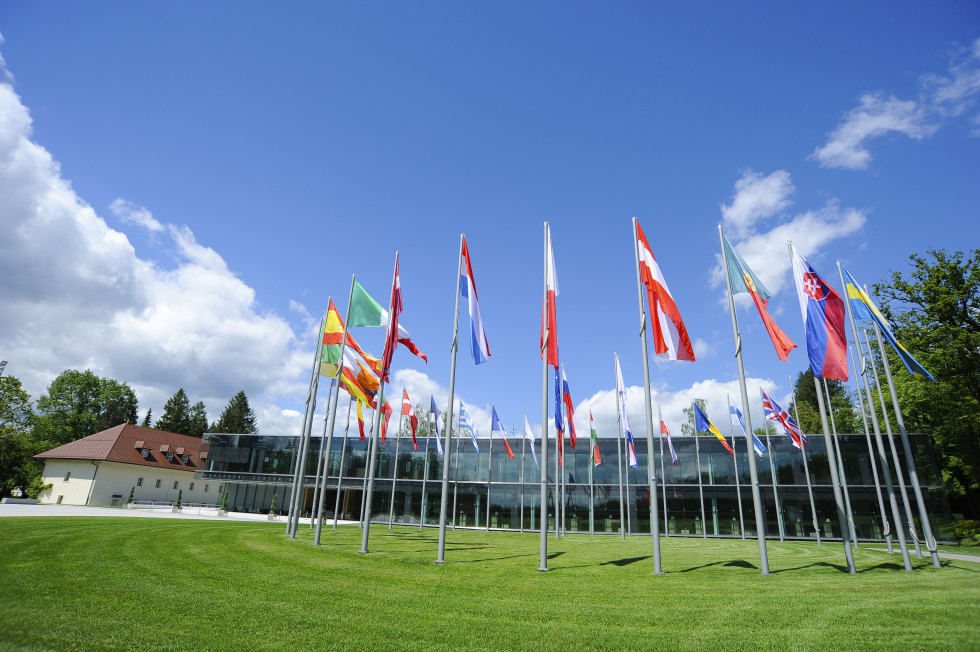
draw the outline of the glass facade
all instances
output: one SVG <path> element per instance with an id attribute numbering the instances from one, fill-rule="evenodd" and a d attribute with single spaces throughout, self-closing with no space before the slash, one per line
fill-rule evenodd
<path id="1" fill-rule="evenodd" d="M 731 537 L 756 536 L 748 457 L 741 439 L 734 457 L 713 437 L 674 437 L 673 443 L 679 459 L 673 465 L 665 441 L 654 440 L 654 467 L 661 532 L 669 536 Z M 617 439 L 599 439 L 602 464 L 592 469 L 587 440 L 574 449 L 565 444 L 564 492 L 555 493 L 555 445 L 549 441 L 547 518 L 549 529 L 555 528 L 555 504 L 563 504 L 563 528 L 568 532 L 649 534 L 651 511 L 646 440 L 637 440 L 638 469 L 620 463 L 621 446 Z M 509 459 L 501 440 L 479 439 L 479 454 L 468 438 L 453 440 L 448 505 L 452 526 L 515 530 L 538 530 L 541 524 L 540 473 L 531 454 L 529 441 L 514 437 L 509 441 L 516 458 Z M 816 539 L 818 526 L 821 538 L 841 537 L 823 435 L 809 437 L 806 468 L 801 453 L 786 436 L 762 437 L 768 451 L 756 459 L 766 537 Z M 206 434 L 207 468 L 196 477 L 229 483 L 229 510 L 267 512 L 275 494 L 279 513 L 288 510 L 299 438 Z M 371 522 L 435 526 L 439 524 L 443 456 L 437 453 L 434 439 L 421 438 L 416 452 L 409 437 L 389 437 L 379 448 Z M 859 540 L 882 540 L 885 534 L 874 474 L 878 461 L 876 448 L 870 454 L 866 435 L 838 435 L 854 529 Z M 328 462 L 324 509 L 327 518 L 360 520 L 366 483 L 367 443 L 342 436 L 334 439 Z M 933 529 L 940 540 L 953 538 L 944 528 L 950 514 L 927 438 L 921 434 L 909 436 Z M 302 513 L 311 514 L 321 440 L 314 436 L 306 462 Z M 918 525 L 918 510 L 905 468 L 901 444 L 896 441 L 911 510 Z M 904 505 L 891 455 L 890 470 L 900 508 Z M 880 495 L 887 509 L 888 498 L 879 467 Z"/>

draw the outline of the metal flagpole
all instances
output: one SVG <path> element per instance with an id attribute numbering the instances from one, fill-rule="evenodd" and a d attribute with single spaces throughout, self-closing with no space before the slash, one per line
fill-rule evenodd
<path id="1" fill-rule="evenodd" d="M 303 421 L 297 443 L 297 450 L 296 463 L 292 485 L 292 492 L 288 509 L 286 535 L 294 535 L 290 538 L 295 538 L 293 531 L 293 518 L 295 511 L 294 507 L 298 491 L 303 449 L 304 434 L 307 429 L 307 421 L 312 418 L 311 407 L 314 395 L 314 384 L 318 377 L 323 331 L 326 320 L 322 318 L 318 341 L 316 346 L 306 402 Z"/>
<path id="2" fill-rule="evenodd" d="M 653 439 L 652 397 L 650 383 L 648 348 L 646 336 L 646 312 L 644 308 L 642 290 L 642 282 L 640 274 L 639 245 L 636 225 L 638 220 L 634 217 L 632 221 L 638 297 L 638 303 L 640 311 L 641 341 L 641 347 L 643 358 L 645 410 L 648 460 L 647 467 L 649 477 L 651 520 L 651 532 L 655 570 L 654 574 L 662 574 L 660 547 L 660 539 L 658 505 L 656 498 L 657 490 L 657 483 Z"/>
<path id="3" fill-rule="evenodd" d="M 703 494 L 702 471 L 699 452 L 699 438 L 695 429 L 696 461 L 699 493 L 699 497 L 701 516 L 701 526 L 703 538 L 706 538 L 705 514 Z"/>
<path id="4" fill-rule="evenodd" d="M 360 512 L 359 519 L 359 528 L 364 528 L 365 509 L 367 492 L 368 468 L 368 462 L 375 444 L 374 435 L 374 418 L 373 415 L 369 431 L 365 449 L 365 469 L 362 481 L 362 491 Z"/>
<path id="5" fill-rule="evenodd" d="M 400 450 L 400 445 L 401 435 L 404 423 L 404 415 L 400 415 L 398 432 L 396 438 L 396 447 L 393 462 L 392 493 L 391 493 L 388 529 L 392 529 L 397 476 L 398 466 L 398 457 Z"/>
<path id="6" fill-rule="evenodd" d="M 881 336 L 879 327 L 875 323 L 875 331 L 886 377 L 889 387 L 895 416 L 899 429 L 911 482 L 918 505 L 921 526 L 925 537 L 925 544 L 930 553 L 932 566 L 937 568 L 941 567 L 931 526 L 920 484 L 918 478 L 915 464 L 907 434 L 902 413 L 894 385 L 889 363 Z"/>
<path id="7" fill-rule="evenodd" d="M 595 448 L 597 443 L 592 441 L 591 434 L 591 421 L 590 423 L 590 437 L 589 441 L 590 451 L 589 482 L 589 529 L 590 535 L 594 535 L 594 497 L 595 493 L 594 488 Z"/>
<path id="8" fill-rule="evenodd" d="M 822 546 L 819 522 L 812 490 L 811 480 L 808 468 L 807 453 L 801 437 L 800 446 L 801 455 L 803 459 L 804 471 L 806 477 L 808 493 L 811 509 L 811 515 L 818 546 Z M 795 388 L 791 376 L 789 376 L 790 387 L 794 387 L 793 400 L 794 411 L 796 415 L 796 422 L 799 427 L 799 420 L 798 407 L 795 395 Z"/>
<path id="9" fill-rule="evenodd" d="M 849 530 L 845 512 L 838 474 L 838 467 L 835 453 L 829 430 L 823 397 L 819 381 L 814 374 L 814 381 L 821 421 L 824 432 L 825 445 L 826 445 L 833 489 L 843 544 L 849 573 L 856 573 L 850 541 Z"/>
<path id="10" fill-rule="evenodd" d="M 457 414 L 457 431 L 455 436 L 456 442 L 456 449 L 454 457 L 453 482 L 453 501 L 452 528 L 455 531 L 457 515 L 457 506 L 458 488 L 459 474 L 458 470 L 459 458 L 460 434 L 458 430 L 460 420 L 462 419 Z"/>
<path id="11" fill-rule="evenodd" d="M 427 503 L 426 489 L 429 461 L 429 441 L 431 437 L 427 435 L 423 465 L 422 494 L 420 512 L 420 523 L 419 530 L 422 531 L 425 523 L 426 501 Z"/>
<path id="12" fill-rule="evenodd" d="M 521 466 L 520 483 L 521 489 L 520 494 L 520 532 L 524 532 L 524 523 L 523 519 L 524 513 L 524 500 L 525 488 L 524 484 L 525 480 L 525 458 L 526 436 L 522 435 Z"/>
<path id="13" fill-rule="evenodd" d="M 487 495 L 486 516 L 486 529 L 489 533 L 490 514 L 491 504 L 490 498 L 492 478 L 492 448 L 493 440 L 492 436 L 493 430 L 493 425 L 491 422 L 491 426 L 489 438 L 488 463 Z M 492 415 L 493 413 L 494 407 L 492 402 Z"/>
<path id="14" fill-rule="evenodd" d="M 624 489 L 626 498 L 625 502 L 626 508 L 626 533 L 630 535 L 632 534 L 631 514 L 631 508 L 630 510 L 631 502 L 635 507 L 635 501 L 632 501 L 630 487 L 630 468 L 628 464 L 625 469 L 625 484 Z"/>
<path id="15" fill-rule="evenodd" d="M 894 437 L 886 409 L 882 390 L 876 365 L 873 358 L 870 337 L 865 329 L 862 329 L 868 349 L 869 356 L 867 360 L 873 373 L 882 412 L 882 418 L 885 424 L 889 446 L 892 456 L 892 460 L 896 468 L 896 475 L 906 518 L 907 530 L 912 535 L 912 541 L 917 559 L 923 557 L 918 539 L 914 535 L 915 528 L 913 516 Z M 902 530 L 897 525 L 901 519 L 896 519 L 896 530 Z"/>
<path id="16" fill-rule="evenodd" d="M 823 378 L 823 387 L 826 397 L 832 432 L 838 463 L 843 492 L 845 500 L 846 512 L 852 538 L 853 546 L 858 548 L 856 528 L 853 519 L 853 511 L 852 511 L 842 454 L 840 447 L 827 381 Z"/>
<path id="17" fill-rule="evenodd" d="M 375 416 L 376 428 L 374 434 L 375 444 L 369 465 L 369 477 L 365 509 L 366 513 L 365 525 L 362 535 L 362 544 L 359 553 L 364 554 L 369 552 L 369 538 L 374 486 L 376 471 L 375 467 L 378 455 L 378 448 L 377 444 L 382 416 L 384 401 L 385 375 L 389 369 L 381 369 L 377 403 L 378 409 Z M 397 338 L 396 316 L 394 312 L 394 306 L 389 303 L 389 316 L 388 331 L 386 335 L 386 348 L 390 338 Z M 396 262 L 393 274 L 392 289 L 397 279 L 398 263 L 398 254 L 396 250 Z"/>
<path id="18" fill-rule="evenodd" d="M 320 476 L 324 458 L 324 447 L 326 440 L 327 421 L 330 416 L 330 404 L 335 383 L 332 379 L 329 387 L 327 401 L 328 408 L 324 411 L 323 429 L 318 456 L 318 462 L 314 486 L 313 505 L 321 504 L 317 501 L 321 492 Z M 314 528 L 314 519 L 311 517 L 310 529 Z"/>
<path id="19" fill-rule="evenodd" d="M 450 437 L 452 433 L 456 360 L 456 355 L 458 347 L 458 330 L 461 276 L 462 272 L 462 254 L 464 235 L 461 233 L 459 245 L 457 279 L 455 298 L 453 333 L 450 350 L 451 363 L 446 424 L 446 430 L 444 437 L 443 477 L 442 477 L 438 544 L 437 558 L 434 563 L 439 564 L 445 564 L 446 513 L 447 509 L 449 468 L 451 461 L 451 447 Z M 455 484 L 454 487 L 454 510 L 453 521 L 455 524 Z"/>
<path id="20" fill-rule="evenodd" d="M 724 267 L 735 346 L 735 356 L 739 372 L 739 378 L 742 401 L 742 409 L 747 433 L 753 433 L 741 351 L 741 342 L 729 272 L 727 258 L 725 254 L 722 229 L 719 223 L 718 229 Z M 755 456 L 751 453 L 746 456 L 749 463 L 751 486 L 757 533 L 760 555 L 761 575 L 770 575 L 766 544 L 764 524 L 762 519 L 763 509 L 758 481 L 758 476 Z"/>
<path id="21" fill-rule="evenodd" d="M 559 539 L 560 535 L 560 527 L 561 516 L 560 512 L 561 506 L 561 476 L 562 472 L 561 465 L 563 450 L 563 431 L 559 429 L 556 422 L 556 447 L 555 470 L 555 540 Z M 555 369 L 556 384 L 558 380 L 558 369 Z"/>
<path id="22" fill-rule="evenodd" d="M 336 530 L 338 522 L 340 505 L 340 499 L 342 488 L 342 481 L 350 422 L 350 412 L 354 401 L 354 397 L 350 396 L 345 431 L 341 454 L 340 464 L 338 472 L 338 478 L 335 505 L 333 529 Z"/>
<path id="23" fill-rule="evenodd" d="M 319 362 L 322 349 L 322 330 L 317 344 L 314 365 L 314 375 L 310 394 L 308 399 L 309 403 L 307 413 L 309 418 L 304 418 L 304 430 L 301 437 L 300 453 L 298 459 L 298 467 L 296 477 L 296 483 L 292 501 L 294 508 L 290 508 L 289 521 L 292 525 L 288 531 L 290 539 L 295 539 L 297 531 L 305 496 L 304 487 L 307 458 L 318 389 L 319 371 Z M 325 319 L 320 323 L 325 326 Z"/>
<path id="24" fill-rule="evenodd" d="M 551 335 L 548 325 L 549 320 L 547 312 L 548 294 L 548 283 L 550 255 L 550 237 L 549 222 L 544 222 L 544 277 L 543 281 L 544 299 L 542 317 L 543 338 L 541 351 L 542 359 L 542 378 L 543 386 L 542 409 L 542 455 L 540 467 L 540 503 L 539 514 L 541 523 L 540 532 L 540 556 L 538 571 L 544 572 L 549 570 L 547 563 L 547 536 L 548 532 L 547 523 L 547 453 L 548 431 L 548 360 L 547 349 Z"/>
<path id="25" fill-rule="evenodd" d="M 880 516 L 882 520 L 883 532 L 887 545 L 888 552 L 893 554 L 893 549 L 889 523 L 883 500 L 875 455 L 871 439 L 867 415 L 861 391 L 861 383 L 859 379 L 861 372 L 855 351 L 859 344 L 855 338 L 851 344 L 850 354 L 851 364 L 854 369 L 854 377 L 858 402 L 865 434 L 878 503 Z M 847 288 L 846 283 L 842 283 L 842 287 Z M 840 260 L 837 265 L 840 266 Z"/>
<path id="26" fill-rule="evenodd" d="M 733 456 L 733 464 L 735 479 L 739 516 L 739 521 L 741 537 L 744 542 L 745 538 L 744 519 L 740 488 L 740 484 L 737 465 L 737 449 L 736 445 L 737 435 L 734 429 L 734 423 L 730 418 L 731 427 L 730 431 L 732 434 L 732 448 L 735 453 Z M 750 446 L 746 438 L 746 444 L 747 454 L 750 455 L 754 452 Z M 730 395 L 726 395 L 730 408 L 731 406 Z"/>
<path id="27" fill-rule="evenodd" d="M 619 432 L 617 438 L 617 447 L 619 495 L 620 511 L 620 528 L 621 538 L 625 540 L 625 524 L 623 486 L 623 468 L 622 464 L 623 444 L 622 440 L 624 436 L 623 429 L 623 425 L 617 408 L 617 422 Z"/>
<path id="28" fill-rule="evenodd" d="M 769 421 L 764 419 L 764 423 L 766 440 L 766 444 L 768 451 L 774 495 L 774 499 L 776 511 L 780 542 L 784 542 L 784 534 L 785 526 L 783 520 L 781 507 L 778 495 L 778 479 L 774 462 L 772 448 L 769 433 Z M 752 450 L 748 450 L 749 444 L 748 439 L 746 443 L 747 450 L 750 455 L 754 453 L 754 441 L 752 444 Z"/>
<path id="29" fill-rule="evenodd" d="M 664 452 L 663 449 L 663 442 L 664 436 L 661 431 L 659 438 L 660 455 L 661 477 L 661 483 L 663 495 L 664 527 L 663 531 L 665 538 L 669 538 L 669 530 L 667 520 L 668 516 L 667 507 L 666 480 Z M 662 413 L 658 404 L 658 417 L 662 418 Z M 656 500 L 655 496 L 650 500 Z M 657 521 L 659 527 L 659 518 Z"/>

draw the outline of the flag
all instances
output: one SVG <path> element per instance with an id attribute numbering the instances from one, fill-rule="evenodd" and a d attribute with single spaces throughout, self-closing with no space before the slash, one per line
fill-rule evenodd
<path id="1" fill-rule="evenodd" d="M 540 468 L 536 455 L 535 446 L 535 437 L 526 418 L 526 413 L 524 416 L 524 436 L 530 443 L 531 450 L 532 454 L 536 467 L 536 468 Z"/>
<path id="2" fill-rule="evenodd" d="M 743 437 L 747 438 L 748 436 L 742 414 L 736 406 L 730 403 L 730 414 L 733 427 L 739 428 L 743 434 Z M 755 433 L 752 434 L 753 446 L 758 456 L 762 456 L 765 452 L 766 448 L 762 442 Z"/>
<path id="3" fill-rule="evenodd" d="M 465 236 L 462 239 L 462 277 L 460 281 L 460 293 L 467 301 L 469 311 L 471 338 L 471 346 L 474 362 L 478 365 L 488 360 L 490 353 L 488 342 L 484 330 L 477 297 L 477 293 Z"/>
<path id="4" fill-rule="evenodd" d="M 842 267 L 846 285 L 846 291 L 850 304 L 855 319 L 870 320 L 877 324 L 883 335 L 911 374 L 921 374 L 931 381 L 935 381 L 934 377 L 898 342 L 888 322 L 862 287 L 846 269 Z"/>
<path id="5" fill-rule="evenodd" d="M 430 396 L 430 405 L 429 420 L 433 427 L 433 428 L 436 433 L 436 442 L 438 453 L 443 454 L 441 439 L 441 430 L 439 421 L 440 415 L 436 405 L 434 401 L 434 397 Z"/>
<path id="6" fill-rule="evenodd" d="M 734 451 L 723 436 L 705 414 L 697 403 L 694 403 L 695 413 L 695 427 L 697 431 L 702 431 L 711 433 L 719 440 L 727 451 L 734 455 Z"/>
<path id="7" fill-rule="evenodd" d="M 663 419 L 662 412 L 658 406 L 658 412 L 660 423 L 661 434 L 666 435 L 669 449 L 671 456 L 673 465 L 676 466 L 678 459 L 678 457 L 673 446 L 668 426 Z"/>
<path id="8" fill-rule="evenodd" d="M 514 460 L 515 456 L 506 438 L 506 431 L 499 419 L 494 407 L 492 407 L 491 436 L 492 437 L 494 432 L 499 432 L 505 446 L 509 458 Z"/>
<path id="9" fill-rule="evenodd" d="M 598 438 L 593 416 L 590 409 L 590 426 L 593 451 L 592 452 L 592 461 L 594 467 L 601 464 L 601 457 L 599 449 Z"/>
<path id="10" fill-rule="evenodd" d="M 427 356 L 422 352 L 419 349 L 412 340 L 409 333 L 400 320 L 397 325 L 398 339 L 398 343 L 404 345 L 411 353 L 427 362 Z M 388 325 L 388 310 L 383 310 L 382 317 L 381 327 L 387 329 Z"/>
<path id="11" fill-rule="evenodd" d="M 555 367 L 555 407 L 554 418 L 556 430 L 556 435 L 558 459 L 558 467 L 564 467 L 563 452 L 564 426 L 562 417 L 561 388 L 559 374 L 559 365 Z"/>
<path id="12" fill-rule="evenodd" d="M 794 276 L 802 315 L 805 326 L 809 359 L 812 370 L 816 377 L 848 381 L 846 351 L 847 344 L 844 326 L 845 307 L 839 294 L 817 274 L 798 250 L 791 244 Z"/>
<path id="13" fill-rule="evenodd" d="M 646 286 L 650 311 L 655 353 L 665 359 L 695 361 L 694 352 L 686 328 L 639 222 L 635 221 L 638 241 L 640 273 L 641 279 Z"/>
<path id="14" fill-rule="evenodd" d="M 401 417 L 410 416 L 410 422 L 413 446 L 415 450 L 418 451 L 418 445 L 416 436 L 418 424 L 418 418 L 414 411 L 414 407 L 411 402 L 407 393 L 407 389 L 403 389 L 403 403 Z"/>
<path id="15" fill-rule="evenodd" d="M 569 434 L 570 432 L 570 445 L 574 449 L 577 439 L 574 423 L 574 409 L 566 375 L 562 366 L 563 395 L 563 399 L 566 410 Z"/>
<path id="16" fill-rule="evenodd" d="M 357 402 L 357 417 L 360 439 L 363 442 L 365 439 L 364 423 L 361 405 L 363 404 L 359 399 Z"/>
<path id="17" fill-rule="evenodd" d="M 759 312 L 768 333 L 776 350 L 777 356 L 782 360 L 788 362 L 788 353 L 798 347 L 777 325 L 767 311 L 767 307 L 771 294 L 728 241 L 727 237 L 722 234 L 725 255 L 727 260 L 730 287 L 733 295 L 741 293 L 749 293 Z"/>
<path id="18" fill-rule="evenodd" d="M 791 439 L 794 447 L 802 450 L 802 445 L 807 445 L 807 438 L 799 426 L 786 411 L 781 408 L 765 391 L 764 389 L 760 388 L 762 395 L 765 419 L 779 422 L 783 427 L 785 432 Z"/>
<path id="19" fill-rule="evenodd" d="M 547 364 L 555 367 L 559 367 L 558 352 L 556 302 L 556 298 L 559 292 L 550 232 L 550 225 L 546 231 L 547 253 L 546 267 L 547 271 L 546 282 L 547 296 L 542 309 L 542 321 L 540 345 L 542 360 L 547 350 Z"/>
<path id="20" fill-rule="evenodd" d="M 370 327 L 378 327 L 382 325 L 381 318 L 384 311 L 381 305 L 369 295 L 356 279 L 353 280 L 348 320 L 351 327 L 365 326 Z"/>
<path id="21" fill-rule="evenodd" d="M 400 285 L 399 266 L 398 262 L 400 254 L 396 253 L 395 269 L 390 301 L 390 314 L 382 360 L 382 371 L 381 376 L 383 380 L 387 381 L 393 355 L 394 352 L 397 347 L 397 332 L 398 318 L 403 309 L 402 296 Z"/>
<path id="22" fill-rule="evenodd" d="M 381 430 L 382 442 L 383 444 L 385 441 L 386 431 L 388 426 L 389 420 L 392 414 L 393 414 L 393 410 L 389 402 L 386 399 L 383 405 L 383 422 Z"/>
<path id="23" fill-rule="evenodd" d="M 618 359 L 618 355 L 614 354 L 615 361 L 618 402 L 619 416 L 627 446 L 629 468 L 638 468 L 638 463 L 634 443 L 626 411 L 626 392 Z"/>
<path id="24" fill-rule="evenodd" d="M 460 404 L 459 431 L 468 431 L 474 447 L 479 454 L 479 449 L 477 439 L 477 433 L 475 428 L 471 423 L 467 414 L 461 402 Z"/>
<path id="25" fill-rule="evenodd" d="M 344 323 L 331 299 L 328 309 L 327 317 L 322 338 L 320 374 L 327 377 L 336 378 L 342 351 L 341 341 L 343 337 Z M 373 369 L 376 374 L 380 373 L 381 360 L 370 355 L 357 343 L 352 334 L 348 331 L 346 341 L 347 346 L 351 348 Z M 345 366 L 349 366 L 350 362 L 345 362 Z"/>
<path id="26" fill-rule="evenodd" d="M 367 368 L 362 365 L 354 356 L 354 350 L 350 347 L 344 347 L 344 364 L 340 378 L 342 385 L 352 397 L 376 409 L 376 396 L 379 386 L 379 382 Z M 359 368 L 360 374 L 354 371 Z"/>

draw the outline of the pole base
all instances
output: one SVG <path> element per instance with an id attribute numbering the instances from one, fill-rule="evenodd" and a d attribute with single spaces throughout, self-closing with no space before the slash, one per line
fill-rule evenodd
<path id="1" fill-rule="evenodd" d="M 661 576 L 666 574 L 665 572 L 661 571 L 656 571 L 652 574 L 656 575 L 660 575 Z"/>
<path id="2" fill-rule="evenodd" d="M 435 560 L 433 563 L 433 564 L 438 565 L 444 565 L 446 561 L 442 560 Z"/>
<path id="3" fill-rule="evenodd" d="M 771 576 L 772 574 L 772 573 L 768 571 L 760 573 L 763 576 Z"/>
<path id="4" fill-rule="evenodd" d="M 361 549 L 357 552 L 360 554 L 368 554 L 369 552 L 369 551 L 365 549 Z"/>
<path id="5" fill-rule="evenodd" d="M 546 567 L 542 567 L 544 568 L 539 567 L 537 570 L 539 572 L 550 572 L 551 569 Z"/>

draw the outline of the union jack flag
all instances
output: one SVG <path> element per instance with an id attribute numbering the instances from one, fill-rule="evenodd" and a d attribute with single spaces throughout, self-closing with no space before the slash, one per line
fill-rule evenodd
<path id="1" fill-rule="evenodd" d="M 786 411 L 781 408 L 765 391 L 764 389 L 760 388 L 762 395 L 763 404 L 766 420 L 779 422 L 783 427 L 786 433 L 790 436 L 795 447 L 802 450 L 802 445 L 807 445 L 807 438 L 799 426 Z"/>

